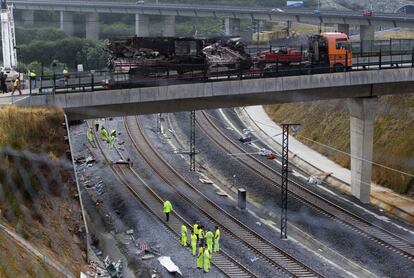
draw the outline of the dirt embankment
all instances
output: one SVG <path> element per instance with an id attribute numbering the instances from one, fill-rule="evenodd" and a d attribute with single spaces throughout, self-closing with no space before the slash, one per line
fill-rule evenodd
<path id="1" fill-rule="evenodd" d="M 65 157 L 65 153 L 68 148 L 64 139 L 66 132 L 63 125 L 64 119 L 62 110 L 37 108 L 27 109 L 20 109 L 12 106 L 0 107 L 0 172 L 0 222 L 26 239 L 37 249 L 67 269 L 77 278 L 86 258 L 86 246 L 82 233 L 79 228 L 83 226 L 79 202 L 70 162 Z M 9 238 L 0 232 L 0 277 L 64 277 L 60 274 L 56 274 L 32 256 L 24 253 L 24 248 L 16 244 Z M 17 153 L 3 148 L 10 145 Z"/>
<path id="2" fill-rule="evenodd" d="M 348 153 L 350 148 L 349 113 L 346 106 L 346 100 L 333 100 L 319 102 L 288 104 L 267 106 L 266 110 L 273 120 L 278 123 L 285 122 L 298 122 L 302 124 L 302 128 L 297 135 L 297 139 L 345 167 L 350 167 L 350 157 L 339 152 L 314 143 L 306 138 L 332 147 Z M 375 119 L 374 142 L 374 154 L 373 161 L 408 173 L 414 173 L 414 94 L 409 95 L 380 97 Z M 377 183 L 390 188 L 399 193 L 414 196 L 414 178 L 381 167 L 373 166 L 373 181 Z"/>

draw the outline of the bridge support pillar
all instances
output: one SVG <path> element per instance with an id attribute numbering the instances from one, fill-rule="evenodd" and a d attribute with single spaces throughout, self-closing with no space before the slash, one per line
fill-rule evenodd
<path id="1" fill-rule="evenodd" d="M 87 39 L 98 40 L 99 38 L 99 14 L 97 13 L 90 13 L 86 14 L 85 22 L 86 24 L 86 37 Z"/>
<path id="2" fill-rule="evenodd" d="M 163 19 L 164 26 L 163 27 L 163 36 L 166 37 L 173 37 L 175 36 L 176 26 L 175 16 L 174 16 L 168 15 L 170 16 L 164 16 Z"/>
<path id="3" fill-rule="evenodd" d="M 149 16 L 147 15 L 139 14 L 135 14 L 135 32 L 136 36 L 141 37 L 148 37 L 149 35 L 149 21 L 150 23 Z"/>
<path id="4" fill-rule="evenodd" d="M 337 31 L 349 35 L 349 32 L 350 28 L 349 24 L 338 24 Z"/>
<path id="5" fill-rule="evenodd" d="M 34 25 L 34 11 L 32 10 L 23 10 L 22 12 L 22 16 L 23 26 L 26 28 L 35 26 Z"/>
<path id="6" fill-rule="evenodd" d="M 61 11 L 60 14 L 60 29 L 68 36 L 73 36 L 74 34 L 74 18 L 73 13 Z"/>
<path id="7" fill-rule="evenodd" d="M 368 52 L 372 50 L 372 41 L 374 41 L 375 37 L 375 26 L 369 25 L 361 25 L 360 28 L 360 34 L 361 50 L 363 53 Z"/>
<path id="8" fill-rule="evenodd" d="M 369 203 L 370 199 L 372 163 L 373 149 L 374 118 L 375 108 L 377 104 L 377 98 L 355 98 L 348 101 L 348 107 L 350 114 L 350 125 L 351 159 L 351 193 L 363 203 Z"/>
<path id="9" fill-rule="evenodd" d="M 240 36 L 240 19 L 234 18 L 225 18 L 225 35 L 230 36 Z"/>

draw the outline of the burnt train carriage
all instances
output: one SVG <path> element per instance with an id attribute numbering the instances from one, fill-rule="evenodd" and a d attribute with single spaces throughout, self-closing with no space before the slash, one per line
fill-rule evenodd
<path id="1" fill-rule="evenodd" d="M 123 72 L 147 74 L 163 72 L 167 70 L 180 72 L 180 73 L 197 70 L 204 70 L 206 66 L 206 60 L 203 51 L 203 40 L 190 38 L 155 37 L 151 38 L 137 37 L 130 37 L 126 38 L 120 38 L 110 39 L 107 50 L 110 54 L 108 64 L 108 68 L 116 72 Z"/>

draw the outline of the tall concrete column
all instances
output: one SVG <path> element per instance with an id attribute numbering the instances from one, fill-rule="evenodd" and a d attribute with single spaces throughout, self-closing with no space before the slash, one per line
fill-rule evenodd
<path id="1" fill-rule="evenodd" d="M 372 165 L 373 148 L 374 118 L 375 108 L 377 104 L 377 98 L 356 98 L 348 101 L 348 107 L 350 115 L 351 169 L 351 193 L 363 203 L 369 203 L 370 198 Z"/>
<path id="2" fill-rule="evenodd" d="M 85 15 L 86 33 L 86 37 L 87 39 L 98 40 L 99 38 L 99 14 L 97 13 L 89 13 Z"/>
<path id="3" fill-rule="evenodd" d="M 230 36 L 240 36 L 240 19 L 232 18 L 225 18 L 225 35 Z"/>
<path id="4" fill-rule="evenodd" d="M 375 26 L 369 25 L 361 25 L 360 28 L 360 34 L 361 48 L 362 52 L 368 52 L 372 50 L 372 41 L 374 41 L 375 37 Z"/>
<path id="5" fill-rule="evenodd" d="M 350 28 L 349 24 L 338 24 L 337 31 L 349 35 L 349 32 Z"/>
<path id="6" fill-rule="evenodd" d="M 163 36 L 166 37 L 171 37 L 175 36 L 176 27 L 175 16 L 164 16 L 163 19 L 164 26 L 163 27 Z"/>
<path id="7" fill-rule="evenodd" d="M 145 37 L 149 36 L 149 16 L 147 15 L 139 14 L 135 14 L 135 34 L 140 37 Z"/>
<path id="8" fill-rule="evenodd" d="M 34 25 L 34 11 L 32 10 L 23 10 L 22 12 L 22 16 L 23 26 L 27 28 L 28 27 L 33 27 Z"/>
<path id="9" fill-rule="evenodd" d="M 75 28 L 74 27 L 74 18 L 73 13 L 60 11 L 60 29 L 68 36 L 73 36 Z"/>

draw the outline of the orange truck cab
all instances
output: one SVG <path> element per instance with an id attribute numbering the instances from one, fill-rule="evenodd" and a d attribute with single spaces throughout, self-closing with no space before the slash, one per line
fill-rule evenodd
<path id="1" fill-rule="evenodd" d="M 336 71 L 343 71 L 344 69 L 348 69 L 352 67 L 352 52 L 351 43 L 349 38 L 347 34 L 343 33 L 333 32 L 326 32 L 319 35 L 314 35 L 309 38 L 309 55 L 310 61 L 313 65 L 327 67 L 334 69 Z"/>

